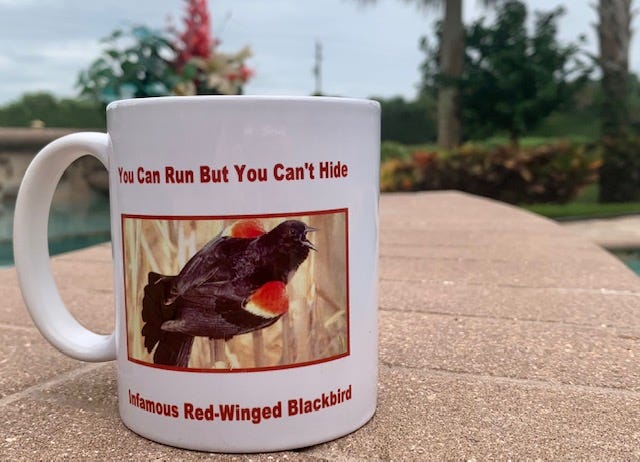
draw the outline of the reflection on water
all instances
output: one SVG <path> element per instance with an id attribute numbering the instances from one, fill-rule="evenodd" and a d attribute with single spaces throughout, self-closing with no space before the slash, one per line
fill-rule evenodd
<path id="1" fill-rule="evenodd" d="M 110 237 L 109 204 L 107 196 L 97 195 L 85 203 L 68 204 L 54 203 L 51 209 L 48 226 L 49 246 L 50 255 L 53 255 L 109 241 Z M 12 241 L 14 204 L 1 204 L 0 209 L 0 266 L 13 265 L 13 256 Z"/>

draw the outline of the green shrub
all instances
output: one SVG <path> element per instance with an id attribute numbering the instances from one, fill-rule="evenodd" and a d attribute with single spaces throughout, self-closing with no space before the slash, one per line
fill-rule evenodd
<path id="1" fill-rule="evenodd" d="M 421 186 L 428 183 L 435 184 L 434 180 L 429 176 L 438 171 L 438 156 L 436 152 L 419 151 L 415 151 L 407 158 L 400 158 L 396 157 L 390 158 L 382 163 L 380 175 L 381 177 L 381 191 L 411 191 L 422 189 Z"/>
<path id="2" fill-rule="evenodd" d="M 435 102 L 423 98 L 416 100 L 407 101 L 400 97 L 388 99 L 373 97 L 381 103 L 381 136 L 383 140 L 394 141 L 407 144 L 417 144 L 435 141 L 436 137 Z"/>
<path id="3" fill-rule="evenodd" d="M 410 157 L 411 153 L 411 149 L 410 147 L 400 143 L 391 141 L 384 141 L 381 145 L 381 161 L 384 162 L 390 159 L 406 159 Z"/>
<path id="4" fill-rule="evenodd" d="M 83 128 L 99 129 L 105 127 L 105 112 L 102 106 L 92 101 L 83 99 L 60 99 L 49 93 L 43 92 L 25 93 L 17 100 L 0 107 L 0 127 L 28 127 L 35 120 L 41 120 L 48 127 Z"/>
<path id="5" fill-rule="evenodd" d="M 490 148 L 475 144 L 467 144 L 451 152 L 425 151 L 414 151 L 409 158 L 384 162 L 381 171 L 381 190 L 388 191 L 455 189 L 512 203 L 565 202 L 571 199 L 586 185 L 595 181 L 600 162 L 595 151 L 584 145 L 561 141 L 556 143 L 527 148 L 517 148 L 507 145 Z"/>
<path id="6" fill-rule="evenodd" d="M 412 157 L 413 153 L 423 151 L 431 152 L 437 149 L 435 144 L 414 145 L 407 145 L 392 141 L 383 141 L 381 145 L 381 161 L 384 162 L 390 159 L 400 159 L 405 160 Z M 445 155 L 445 153 L 441 151 L 440 155 Z"/>

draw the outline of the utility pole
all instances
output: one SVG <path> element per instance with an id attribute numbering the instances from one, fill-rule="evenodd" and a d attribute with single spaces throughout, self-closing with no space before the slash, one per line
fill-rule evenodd
<path id="1" fill-rule="evenodd" d="M 316 39 L 315 48 L 315 63 L 312 72 L 315 78 L 315 88 L 314 95 L 318 96 L 322 95 L 322 58 L 323 60 L 322 51 L 322 45 L 320 41 Z"/>

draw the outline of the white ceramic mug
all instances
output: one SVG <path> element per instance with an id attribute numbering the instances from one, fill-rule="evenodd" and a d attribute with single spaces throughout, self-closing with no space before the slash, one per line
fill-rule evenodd
<path id="1" fill-rule="evenodd" d="M 122 421 L 133 431 L 155 441 L 179 447 L 220 452 L 272 451 L 312 445 L 350 433 L 372 418 L 376 404 L 377 358 L 377 245 L 380 112 L 374 101 L 333 98 L 291 97 L 212 97 L 156 98 L 118 101 L 107 107 L 108 133 L 77 133 L 52 142 L 38 154 L 25 175 L 16 204 L 14 235 L 15 260 L 21 290 L 34 322 L 46 338 L 64 354 L 86 361 L 117 360 L 119 408 Z M 109 174 L 116 311 L 116 329 L 111 336 L 98 335 L 82 327 L 69 313 L 59 297 L 48 263 L 47 214 L 55 187 L 66 166 L 85 153 L 95 156 L 107 167 Z"/>

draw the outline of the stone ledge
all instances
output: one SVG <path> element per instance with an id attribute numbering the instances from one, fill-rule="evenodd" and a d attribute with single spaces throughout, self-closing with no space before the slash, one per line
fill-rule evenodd
<path id="1" fill-rule="evenodd" d="M 0 127 L 0 151 L 5 150 L 7 151 L 24 152 L 32 154 L 40 149 L 46 144 L 62 136 L 79 131 L 78 129 L 66 128 L 12 128 Z"/>

